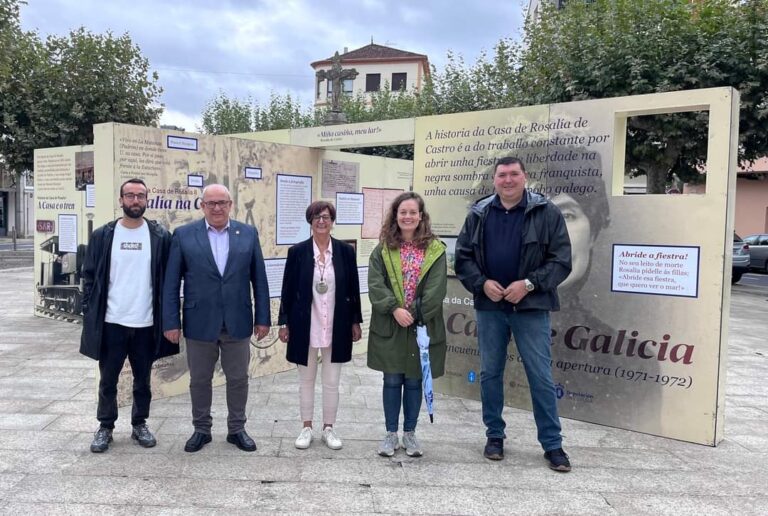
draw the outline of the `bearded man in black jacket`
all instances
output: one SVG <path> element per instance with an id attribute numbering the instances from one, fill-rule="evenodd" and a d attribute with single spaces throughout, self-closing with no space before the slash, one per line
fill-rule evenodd
<path id="1" fill-rule="evenodd" d="M 171 240 L 170 233 L 156 222 L 142 218 L 147 206 L 148 186 L 140 179 L 130 179 L 121 185 L 119 203 L 124 213 L 122 217 L 95 230 L 90 240 L 82 272 L 84 282 L 83 299 L 83 325 L 80 350 L 82 354 L 99 361 L 100 376 L 97 415 L 100 425 L 89 448 L 95 453 L 106 452 L 112 439 L 112 433 L 118 416 L 117 391 L 118 378 L 127 356 L 133 375 L 132 439 L 144 447 L 154 447 L 157 441 L 146 425 L 151 399 L 150 376 L 154 359 L 179 353 L 179 347 L 166 340 L 161 330 L 161 304 L 164 273 Z"/>

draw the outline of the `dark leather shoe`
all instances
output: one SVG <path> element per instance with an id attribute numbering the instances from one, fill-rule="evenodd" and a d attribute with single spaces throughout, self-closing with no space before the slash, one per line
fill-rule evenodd
<path id="1" fill-rule="evenodd" d="M 491 460 L 501 460 L 504 458 L 503 443 L 503 438 L 499 438 L 489 437 L 484 449 L 484 456 Z"/>
<path id="2" fill-rule="evenodd" d="M 234 444 L 240 449 L 244 451 L 252 452 L 257 450 L 257 447 L 254 441 L 249 437 L 245 430 L 233 434 L 229 434 L 226 438 L 227 442 Z"/>
<path id="3" fill-rule="evenodd" d="M 185 444 L 184 450 L 187 452 L 196 452 L 200 450 L 206 444 L 211 442 L 211 436 L 207 434 L 201 432 L 195 431 Z"/>
<path id="4" fill-rule="evenodd" d="M 137 442 L 140 446 L 147 448 L 154 447 L 156 444 L 156 439 L 149 430 L 146 424 L 142 424 L 133 426 L 132 431 L 131 438 Z"/>
<path id="5" fill-rule="evenodd" d="M 90 446 L 91 452 L 96 453 L 100 453 L 105 451 L 109 448 L 109 443 L 113 441 L 112 433 L 112 429 L 100 427 L 94 435 L 94 438 Z"/>

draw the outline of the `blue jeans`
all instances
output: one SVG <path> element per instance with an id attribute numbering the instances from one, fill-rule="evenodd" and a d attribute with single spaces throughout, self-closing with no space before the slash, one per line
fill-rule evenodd
<path id="1" fill-rule="evenodd" d="M 386 428 L 387 432 L 397 432 L 401 403 L 402 401 L 404 420 L 402 429 L 406 432 L 415 431 L 418 417 L 421 406 L 422 392 L 422 379 L 406 378 L 405 374 L 389 373 L 383 373 L 383 403 Z"/>
<path id="2" fill-rule="evenodd" d="M 523 363 L 530 389 L 534 417 L 538 433 L 538 439 L 543 449 L 547 451 L 561 447 L 561 428 L 557 410 L 556 397 L 551 368 L 551 332 L 549 312 L 539 311 L 506 312 L 502 311 L 476 310 L 481 369 L 481 392 L 483 421 L 487 428 L 486 437 L 504 438 L 505 421 L 501 418 L 504 401 L 504 372 L 507 360 L 507 350 L 512 334 Z"/>

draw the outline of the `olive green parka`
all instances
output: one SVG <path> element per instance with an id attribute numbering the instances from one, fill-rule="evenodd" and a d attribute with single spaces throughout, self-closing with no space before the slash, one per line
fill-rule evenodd
<path id="1" fill-rule="evenodd" d="M 420 306 L 420 313 L 430 337 L 430 357 L 432 376 L 436 378 L 443 375 L 446 353 L 446 335 L 443 314 L 443 302 L 446 295 L 447 275 L 445 245 L 438 240 L 433 240 L 426 249 L 417 287 L 415 300 L 410 310 L 417 322 L 406 328 L 399 326 L 393 315 L 394 309 L 404 306 L 403 276 L 399 249 L 390 249 L 380 244 L 374 249 L 370 257 L 368 276 L 369 296 L 372 306 L 368 344 L 367 364 L 370 368 L 388 373 L 404 373 L 409 378 L 421 378 L 421 368 L 415 330 L 418 320 L 416 306 Z"/>

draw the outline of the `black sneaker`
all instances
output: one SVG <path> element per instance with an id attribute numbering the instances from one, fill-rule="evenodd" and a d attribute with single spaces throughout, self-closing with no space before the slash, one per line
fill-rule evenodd
<path id="1" fill-rule="evenodd" d="M 154 447 L 156 444 L 156 439 L 149 430 L 146 424 L 142 424 L 133 426 L 131 438 L 137 442 L 140 446 L 147 448 Z"/>
<path id="2" fill-rule="evenodd" d="M 561 447 L 553 450 L 547 451 L 544 455 L 548 463 L 549 468 L 555 471 L 562 472 L 571 472 L 571 466 L 568 456 Z"/>
<path id="3" fill-rule="evenodd" d="M 499 438 L 489 437 L 484 449 L 484 457 L 493 460 L 502 460 L 504 457 L 503 442 L 503 438 Z"/>
<path id="4" fill-rule="evenodd" d="M 112 434 L 112 429 L 100 427 L 94 435 L 94 438 L 90 446 L 91 452 L 96 453 L 100 453 L 105 451 L 109 448 L 109 443 L 113 441 Z"/>

